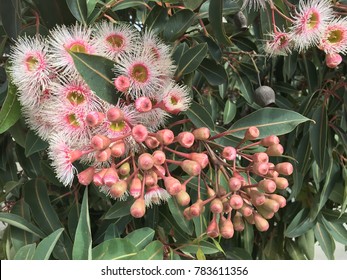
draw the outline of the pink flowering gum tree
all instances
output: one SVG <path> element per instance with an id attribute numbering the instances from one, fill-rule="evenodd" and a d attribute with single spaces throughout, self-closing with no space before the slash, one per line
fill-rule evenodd
<path id="1" fill-rule="evenodd" d="M 266 0 L 227 1 L 219 0 L 159 1 L 62 0 L 42 1 L 1 0 L 0 5 L 0 152 L 1 221 L 5 223 L 1 240 L 1 259 L 314 259 L 315 245 L 319 245 L 329 259 L 334 259 L 335 241 L 347 245 L 347 232 L 343 224 L 347 222 L 347 154 L 347 104 L 345 55 L 347 51 L 347 5 L 345 1 L 291 0 L 278 1 Z"/>

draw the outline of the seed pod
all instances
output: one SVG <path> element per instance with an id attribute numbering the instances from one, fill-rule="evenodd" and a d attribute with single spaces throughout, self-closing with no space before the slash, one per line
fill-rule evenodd
<path id="1" fill-rule="evenodd" d="M 143 217 L 146 211 L 145 200 L 143 198 L 139 198 L 135 200 L 135 201 L 132 205 L 130 209 L 130 212 L 133 217 L 138 218 L 139 218 Z"/>
<path id="2" fill-rule="evenodd" d="M 275 103 L 275 93 L 273 89 L 271 87 L 267 86 L 259 86 L 254 92 L 254 99 L 257 104 L 262 107 L 264 107 L 270 105 L 270 104 Z"/>

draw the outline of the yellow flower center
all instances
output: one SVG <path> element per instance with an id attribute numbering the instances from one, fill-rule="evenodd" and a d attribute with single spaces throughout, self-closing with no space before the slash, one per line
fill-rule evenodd
<path id="1" fill-rule="evenodd" d="M 67 95 L 67 99 L 69 100 L 72 105 L 78 105 L 84 102 L 85 100 L 85 98 L 82 92 L 78 91 L 69 91 Z"/>
<path id="2" fill-rule="evenodd" d="M 31 71 L 31 72 L 36 70 L 38 66 L 39 62 L 39 61 L 36 57 L 32 56 L 29 56 L 26 60 L 26 66 L 29 71 Z"/>
<path id="3" fill-rule="evenodd" d="M 70 46 L 69 50 L 73 52 L 83 53 L 87 53 L 87 49 L 86 48 L 83 44 L 79 43 L 74 43 Z"/>
<path id="4" fill-rule="evenodd" d="M 341 41 L 343 37 L 343 32 L 340 30 L 332 30 L 334 31 L 330 31 L 327 39 L 330 43 L 335 44 L 333 43 L 337 43 Z"/>
<path id="5" fill-rule="evenodd" d="M 126 123 L 123 121 L 119 121 L 121 122 L 113 122 L 110 124 L 110 128 L 112 131 L 119 132 L 123 131 L 126 127 Z"/>
<path id="6" fill-rule="evenodd" d="M 146 66 L 142 64 L 136 64 L 133 68 L 131 72 L 131 77 L 135 80 L 141 83 L 143 83 L 147 81 L 148 77 L 148 70 Z"/>
<path id="7" fill-rule="evenodd" d="M 77 117 L 76 114 L 72 113 L 67 116 L 67 121 L 71 126 L 75 127 L 79 127 L 80 125 Z"/>
<path id="8" fill-rule="evenodd" d="M 106 38 L 106 42 L 112 47 L 116 47 L 119 48 L 123 46 L 124 42 L 124 40 L 122 36 L 116 34 L 112 34 L 114 35 L 111 35 Z"/>
<path id="9" fill-rule="evenodd" d="M 307 25 L 309 29 L 313 29 L 317 27 L 320 22 L 320 17 L 318 13 L 316 12 L 312 12 L 307 22 Z"/>

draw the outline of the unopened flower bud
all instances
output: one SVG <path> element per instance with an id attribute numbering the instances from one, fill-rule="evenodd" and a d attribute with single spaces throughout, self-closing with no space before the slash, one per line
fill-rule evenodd
<path id="1" fill-rule="evenodd" d="M 152 104 L 151 100 L 147 97 L 140 97 L 135 100 L 135 107 L 138 112 L 148 112 L 152 110 Z"/>
<path id="2" fill-rule="evenodd" d="M 275 170 L 281 174 L 282 175 L 291 175 L 293 172 L 293 165 L 291 163 L 287 162 L 282 162 L 284 163 L 279 163 L 275 166 Z"/>
<path id="3" fill-rule="evenodd" d="M 103 113 L 95 111 L 91 111 L 93 112 L 88 113 L 86 117 L 86 121 L 87 125 L 91 127 L 95 127 L 99 125 L 104 121 L 105 117 L 105 115 Z"/>
<path id="4" fill-rule="evenodd" d="M 219 222 L 219 227 L 220 233 L 223 238 L 229 239 L 233 237 L 234 233 L 234 229 L 233 224 L 231 221 L 232 220 L 226 219 L 226 218 L 222 216 Z"/>
<path id="5" fill-rule="evenodd" d="M 159 165 L 155 165 L 155 169 L 157 170 L 156 173 L 159 174 L 157 175 L 161 177 L 165 176 L 166 172 L 165 168 L 163 167 L 165 166 Z"/>
<path id="6" fill-rule="evenodd" d="M 120 180 L 111 186 L 110 191 L 110 195 L 115 198 L 119 198 L 123 196 L 127 190 L 127 184 L 125 180 Z"/>
<path id="7" fill-rule="evenodd" d="M 79 150 L 70 150 L 68 154 L 70 163 L 76 162 L 75 161 L 80 159 L 83 155 L 83 151 Z"/>
<path id="8" fill-rule="evenodd" d="M 164 152 L 159 150 L 157 150 L 151 155 L 153 156 L 154 164 L 156 165 L 160 165 L 164 164 L 164 163 L 166 160 L 166 156 Z"/>
<path id="9" fill-rule="evenodd" d="M 152 171 L 148 171 L 145 175 L 144 179 L 145 181 L 145 185 L 148 186 L 152 186 L 157 185 L 158 181 L 158 178 L 156 173 Z"/>
<path id="10" fill-rule="evenodd" d="M 194 152 L 189 154 L 190 156 L 189 158 L 193 161 L 197 162 L 201 167 L 203 170 L 209 163 L 208 155 L 203 153 L 196 153 Z"/>
<path id="11" fill-rule="evenodd" d="M 267 154 L 263 152 L 258 152 L 260 153 L 256 153 L 252 155 L 252 159 L 254 163 L 267 163 L 269 162 L 269 158 L 268 154 Z"/>
<path id="12" fill-rule="evenodd" d="M 138 167 L 143 170 L 150 170 L 154 165 L 154 161 L 152 155 L 151 155 L 148 153 L 144 153 L 140 155 L 138 159 Z"/>
<path id="13" fill-rule="evenodd" d="M 168 129 L 161 129 L 163 130 L 159 130 L 156 134 L 156 137 L 159 142 L 163 145 L 169 145 L 173 142 L 174 138 L 174 135 L 172 131 Z"/>
<path id="14" fill-rule="evenodd" d="M 210 136 L 210 131 L 209 129 L 205 127 L 201 127 L 196 129 L 192 132 L 196 140 L 207 140 Z"/>
<path id="15" fill-rule="evenodd" d="M 263 163 L 261 162 L 259 163 L 254 163 L 252 167 L 252 171 L 256 174 L 260 176 L 265 176 L 268 172 L 269 168 L 267 163 Z"/>
<path id="16" fill-rule="evenodd" d="M 276 189 L 276 184 L 273 180 L 267 179 L 263 180 L 261 180 L 258 184 L 258 189 L 259 189 L 267 193 L 273 193 Z"/>
<path id="17" fill-rule="evenodd" d="M 110 187 L 116 183 L 119 179 L 119 177 L 115 168 L 111 166 L 110 169 L 109 167 L 103 177 L 103 182 L 106 186 Z"/>
<path id="18" fill-rule="evenodd" d="M 136 177 L 132 179 L 129 189 L 129 194 L 135 198 L 136 199 L 140 197 L 142 189 L 142 185 L 141 180 L 137 177 Z"/>
<path id="19" fill-rule="evenodd" d="M 255 188 L 251 188 L 249 192 L 252 204 L 256 206 L 258 206 L 264 204 L 265 200 L 266 199 L 264 194 L 260 192 Z"/>
<path id="20" fill-rule="evenodd" d="M 106 136 L 97 134 L 98 135 L 93 136 L 91 140 L 91 144 L 92 148 L 99 151 L 102 150 L 106 149 L 110 144 L 111 142 L 111 140 L 107 137 Z"/>
<path id="21" fill-rule="evenodd" d="M 190 197 L 188 193 L 186 191 L 182 190 L 175 196 L 177 201 L 179 205 L 183 206 L 187 206 L 190 202 Z"/>
<path id="22" fill-rule="evenodd" d="M 183 160 L 181 164 L 181 167 L 188 175 L 192 176 L 196 176 L 200 174 L 201 170 L 201 166 L 197 162 L 190 160 Z"/>
<path id="23" fill-rule="evenodd" d="M 193 218 L 190 213 L 190 207 L 186 207 L 188 208 L 185 208 L 183 212 L 183 216 L 184 216 L 186 220 L 191 220 Z"/>
<path id="24" fill-rule="evenodd" d="M 117 90 L 121 92 L 127 92 L 130 86 L 130 80 L 127 76 L 121 75 L 114 79 L 114 85 Z"/>
<path id="25" fill-rule="evenodd" d="M 195 203 L 190 206 L 190 215 L 193 217 L 197 217 L 201 215 L 203 211 L 203 201 L 201 200 L 197 200 Z"/>
<path id="26" fill-rule="evenodd" d="M 235 160 L 237 153 L 236 149 L 234 147 L 230 146 L 225 146 L 221 154 L 222 157 L 227 160 Z"/>
<path id="27" fill-rule="evenodd" d="M 193 133 L 189 132 L 182 132 L 178 134 L 177 139 L 177 140 L 181 146 L 185 148 L 189 148 L 194 144 L 195 138 Z"/>
<path id="28" fill-rule="evenodd" d="M 284 150 L 283 146 L 280 144 L 274 144 L 270 146 L 269 146 L 266 151 L 266 153 L 270 156 L 279 156 L 283 154 Z"/>
<path id="29" fill-rule="evenodd" d="M 107 172 L 107 168 L 104 168 L 102 169 L 98 172 L 94 174 L 93 179 L 93 183 L 97 186 L 102 186 L 103 184 L 103 178 L 106 172 Z"/>
<path id="30" fill-rule="evenodd" d="M 158 147 L 160 143 L 159 142 L 155 137 L 148 136 L 145 140 L 145 142 L 146 146 L 150 149 L 154 149 Z"/>
<path id="31" fill-rule="evenodd" d="M 330 68 L 336 68 L 342 61 L 342 56 L 340 54 L 336 53 L 327 53 L 326 56 L 326 65 Z"/>
<path id="32" fill-rule="evenodd" d="M 269 224 L 267 220 L 262 217 L 259 213 L 254 212 L 253 214 L 254 218 L 255 225 L 258 230 L 262 232 L 267 231 L 269 228 Z"/>
<path id="33" fill-rule="evenodd" d="M 239 178 L 235 177 L 230 177 L 228 181 L 228 184 L 230 191 L 234 192 L 239 190 L 241 188 L 242 184 L 241 180 Z"/>
<path id="34" fill-rule="evenodd" d="M 216 214 L 218 213 L 222 213 L 223 211 L 223 205 L 222 201 L 218 198 L 216 198 L 212 200 L 210 204 L 210 208 L 211 212 Z"/>
<path id="35" fill-rule="evenodd" d="M 231 208 L 236 210 L 241 208 L 242 207 L 244 202 L 243 201 L 242 197 L 241 196 L 237 194 L 234 194 L 230 197 L 229 204 L 231 207 Z"/>
<path id="36" fill-rule="evenodd" d="M 133 217 L 138 218 L 140 218 L 144 216 L 146 211 L 145 201 L 144 199 L 140 197 L 141 198 L 136 199 L 134 203 L 132 205 L 130 209 L 130 213 Z"/>
<path id="37" fill-rule="evenodd" d="M 111 107 L 107 112 L 107 119 L 111 122 L 120 122 L 124 120 L 124 113 L 121 109 L 116 107 Z"/>
<path id="38" fill-rule="evenodd" d="M 245 133 L 244 138 L 246 140 L 254 140 L 258 138 L 260 134 L 259 129 L 257 127 L 253 126 L 252 126 L 248 128 Z"/>
<path id="39" fill-rule="evenodd" d="M 269 211 L 277 213 L 280 207 L 280 206 L 278 202 L 272 199 L 269 199 L 267 198 L 264 203 L 261 207 Z"/>
<path id="40" fill-rule="evenodd" d="M 111 144 L 110 147 L 111 151 L 111 155 L 116 158 L 121 157 L 125 154 L 126 149 L 124 141 L 121 140 Z"/>
<path id="41" fill-rule="evenodd" d="M 129 162 L 126 162 L 124 163 L 119 167 L 118 171 L 120 175 L 124 177 L 128 175 L 129 175 L 131 167 L 130 169 L 130 165 Z"/>
<path id="42" fill-rule="evenodd" d="M 239 212 L 236 212 L 236 213 L 233 218 L 233 222 L 234 228 L 235 231 L 239 232 L 243 231 L 245 227 L 244 222 L 242 216 Z"/>
<path id="43" fill-rule="evenodd" d="M 95 172 L 95 168 L 92 166 L 84 170 L 78 174 L 78 179 L 79 183 L 86 186 L 90 184 L 93 180 L 93 179 Z"/>
<path id="44" fill-rule="evenodd" d="M 268 219 L 274 218 L 273 217 L 275 213 L 274 211 L 269 210 L 264 207 L 262 206 L 264 205 L 261 205 L 256 207 L 258 212 L 263 218 Z"/>
<path id="45" fill-rule="evenodd" d="M 289 185 L 289 183 L 287 179 L 283 177 L 275 177 L 277 178 L 273 178 L 273 179 L 276 184 L 277 189 L 283 190 L 287 188 Z"/>
<path id="46" fill-rule="evenodd" d="M 286 206 L 286 200 L 283 196 L 275 194 L 271 194 L 270 196 L 269 194 L 269 198 L 276 201 L 279 205 L 280 208 L 282 208 Z"/>
<path id="47" fill-rule="evenodd" d="M 207 191 L 208 198 L 209 197 L 211 197 L 215 196 L 216 193 L 215 192 L 213 189 L 207 186 L 206 185 Z"/>
<path id="48" fill-rule="evenodd" d="M 146 127 L 140 124 L 136 125 L 132 128 L 132 136 L 137 143 L 141 143 L 145 141 L 146 140 L 148 136 L 148 132 Z"/>
<path id="49" fill-rule="evenodd" d="M 108 161 L 111 155 L 111 150 L 110 148 L 106 148 L 106 149 L 99 151 L 98 150 L 95 154 L 95 159 L 99 162 L 104 162 Z"/>
<path id="50" fill-rule="evenodd" d="M 275 144 L 279 144 L 280 143 L 280 139 L 275 135 L 272 135 L 268 136 L 262 139 L 261 140 L 260 144 L 263 146 L 268 147 Z"/>
<path id="51" fill-rule="evenodd" d="M 215 238 L 219 236 L 219 227 L 217 223 L 215 216 L 210 222 L 207 227 L 206 232 L 207 236 L 212 237 L 210 238 Z"/>
<path id="52" fill-rule="evenodd" d="M 182 186 L 179 180 L 173 177 L 169 176 L 170 177 L 165 177 L 163 178 L 164 182 L 164 185 L 168 193 L 173 196 L 177 195 L 182 189 Z"/>
<path id="53" fill-rule="evenodd" d="M 243 216 L 247 217 L 251 215 L 252 215 L 253 211 L 253 210 L 250 206 L 245 203 L 244 203 L 240 209 L 238 210 Z"/>

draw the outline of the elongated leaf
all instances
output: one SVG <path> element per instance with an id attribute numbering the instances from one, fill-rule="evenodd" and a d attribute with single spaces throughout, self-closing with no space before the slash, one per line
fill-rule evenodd
<path id="1" fill-rule="evenodd" d="M 347 231 L 345 227 L 342 224 L 334 223 L 328 221 L 322 217 L 323 224 L 325 225 L 328 231 L 335 240 L 340 243 L 344 245 L 347 245 Z"/>
<path id="2" fill-rule="evenodd" d="M 96 4 L 97 4 L 98 0 L 86 0 L 87 8 L 87 14 L 88 16 L 92 14 L 92 13 L 95 8 Z"/>
<path id="3" fill-rule="evenodd" d="M 125 0 L 123 1 L 119 1 L 119 3 L 114 6 L 113 11 L 117 11 L 129 8 L 132 8 L 138 6 L 146 6 L 146 3 L 144 1 L 140 0 Z"/>
<path id="4" fill-rule="evenodd" d="M 243 138 L 246 130 L 251 126 L 255 126 L 259 129 L 260 133 L 259 138 L 263 138 L 270 135 L 282 135 L 292 131 L 299 124 L 304 122 L 309 121 L 309 119 L 296 112 L 278 108 L 262 108 L 250 114 L 236 122 L 229 129 L 233 131 L 232 136 L 239 138 Z"/>
<path id="5" fill-rule="evenodd" d="M 172 216 L 168 211 L 166 212 L 160 211 L 159 214 L 161 220 L 166 222 L 169 226 L 170 227 L 169 230 L 174 230 L 174 236 L 176 240 L 180 241 L 185 242 L 188 240 L 189 240 L 189 236 L 180 229 L 180 228 L 175 221 Z"/>
<path id="6" fill-rule="evenodd" d="M 164 31 L 163 32 L 163 36 L 165 40 L 173 42 L 177 39 L 179 39 L 192 24 L 195 19 L 195 13 L 188 9 L 182 9 L 177 12 L 172 16 L 169 19 L 165 25 Z"/>
<path id="7" fill-rule="evenodd" d="M 156 240 L 147 245 L 144 249 L 139 252 L 133 257 L 130 258 L 133 260 L 163 260 L 163 256 L 164 250 L 163 252 L 164 247 L 162 243 L 160 241 Z"/>
<path id="8" fill-rule="evenodd" d="M 288 226 L 285 232 L 285 236 L 291 238 L 297 237 L 303 234 L 313 227 L 315 225 L 315 221 L 311 219 L 310 214 L 309 216 L 310 212 L 308 209 L 302 209 L 292 220 L 290 224 Z"/>
<path id="9" fill-rule="evenodd" d="M 197 69 L 201 72 L 208 82 L 210 84 L 214 86 L 220 85 L 228 82 L 228 77 L 226 72 L 224 68 L 219 64 L 218 64 L 213 60 L 206 58 L 205 57 Z"/>
<path id="10" fill-rule="evenodd" d="M 84 24 L 86 24 L 87 16 L 88 13 L 86 0 L 66 0 L 68 6 L 71 12 L 76 19 L 80 22 Z"/>
<path id="11" fill-rule="evenodd" d="M 200 249 L 206 254 L 212 254 L 220 252 L 220 249 L 217 248 L 216 245 L 206 241 L 202 241 L 197 244 L 185 244 L 180 246 L 180 249 L 185 252 L 193 254 L 196 254 L 200 247 Z"/>
<path id="12" fill-rule="evenodd" d="M 333 239 L 328 231 L 325 226 L 325 225 L 319 222 L 315 225 L 314 232 L 316 238 L 318 241 L 321 248 L 329 260 L 330 259 L 334 259 L 335 243 Z"/>
<path id="13" fill-rule="evenodd" d="M 124 239 L 117 238 L 109 240 L 108 240 L 93 248 L 92 252 L 93 260 L 120 260 L 129 259 L 137 254 L 137 250 L 135 246 L 128 240 Z"/>
<path id="14" fill-rule="evenodd" d="M 177 200 L 174 198 L 172 198 L 168 200 L 168 205 L 171 213 L 178 225 L 183 231 L 190 235 L 192 235 L 193 231 L 193 223 L 190 219 L 189 221 L 184 217 L 183 212 L 184 208 L 178 204 Z"/>
<path id="15" fill-rule="evenodd" d="M 207 53 L 207 45 L 208 44 L 204 43 L 191 48 L 187 51 L 184 54 L 181 58 L 178 66 L 176 71 L 176 75 L 177 77 L 181 77 L 181 76 L 192 72 L 197 69 L 205 57 Z"/>
<path id="16" fill-rule="evenodd" d="M 190 107 L 185 113 L 187 116 L 193 123 L 197 128 L 202 127 L 207 127 L 214 131 L 214 123 L 210 114 L 211 113 L 207 111 L 205 107 L 193 101 Z"/>
<path id="17" fill-rule="evenodd" d="M 16 92 L 16 88 L 12 85 L 10 84 L 6 98 L 0 112 L 0 134 L 5 132 L 6 131 L 17 122 L 20 117 L 20 105 L 18 99 L 17 101 Z"/>
<path id="18" fill-rule="evenodd" d="M 228 99 L 225 105 L 223 116 L 223 123 L 226 124 L 230 123 L 234 118 L 236 114 L 237 109 L 236 105 L 229 100 Z"/>
<path id="19" fill-rule="evenodd" d="M 181 59 L 186 51 L 188 51 L 189 47 L 187 44 L 188 43 L 182 42 L 184 43 L 179 44 L 174 51 L 172 57 L 174 60 L 176 65 L 179 65 Z"/>
<path id="20" fill-rule="evenodd" d="M 242 73 L 236 72 L 235 73 L 233 76 L 235 79 L 237 83 L 237 85 L 240 90 L 240 92 L 243 97 L 247 102 L 249 104 L 253 104 L 254 102 L 254 92 L 252 84 L 248 76 Z"/>
<path id="21" fill-rule="evenodd" d="M 254 230 L 253 225 L 246 223 L 245 224 L 245 228 L 243 232 L 243 246 L 247 252 L 251 255 L 253 251 L 254 239 Z"/>
<path id="22" fill-rule="evenodd" d="M 319 167 L 323 171 L 325 170 L 325 166 L 327 154 L 327 142 L 328 120 L 327 114 L 325 106 L 316 109 L 313 115 L 314 124 L 311 124 L 310 133 L 310 140 L 312 148 L 313 154 Z"/>
<path id="23" fill-rule="evenodd" d="M 225 1 L 216 0 L 212 0 L 210 1 L 209 10 L 209 20 L 214 33 L 214 35 L 218 42 L 227 46 L 230 46 L 232 43 L 228 37 L 227 36 L 224 28 L 224 24 L 222 19 L 223 15 L 223 2 Z"/>
<path id="24" fill-rule="evenodd" d="M 0 3 L 0 17 L 2 22 L 2 26 L 9 38 L 16 39 L 19 34 L 20 29 L 21 25 L 21 11 L 20 2 L 22 1 L 16 0 L 1 0 Z"/>
<path id="25" fill-rule="evenodd" d="M 232 250 L 226 252 L 226 257 L 227 255 L 228 259 L 235 260 L 252 260 L 252 256 L 244 249 L 242 248 L 233 247 Z"/>
<path id="26" fill-rule="evenodd" d="M 89 210 L 88 201 L 88 188 L 85 188 L 85 190 L 82 203 L 81 210 L 75 236 L 73 248 L 72 252 L 72 256 L 74 260 L 90 260 L 92 257 L 92 240 L 90 224 Z"/>
<path id="27" fill-rule="evenodd" d="M 130 213 L 130 208 L 134 201 L 133 199 L 129 199 L 125 201 L 118 201 L 109 209 L 105 215 L 104 219 L 113 219 L 129 215 Z"/>
<path id="28" fill-rule="evenodd" d="M 313 229 L 309 229 L 305 234 L 301 235 L 298 239 L 298 244 L 300 248 L 301 248 L 303 252 L 309 260 L 313 260 L 315 255 L 314 253 L 315 251 L 315 242 L 314 231 Z"/>
<path id="29" fill-rule="evenodd" d="M 151 11 L 148 15 L 147 17 L 144 25 L 147 29 L 148 30 L 154 30 L 158 32 L 161 32 L 165 26 L 165 24 L 168 19 L 167 10 L 166 8 L 162 6 L 156 5 Z"/>
<path id="30" fill-rule="evenodd" d="M 200 6 L 203 1 L 204 3 L 204 0 L 184 0 L 183 3 L 184 1 L 184 5 L 187 9 L 188 8 L 192 10 L 194 10 Z"/>
<path id="31" fill-rule="evenodd" d="M 134 231 L 128 234 L 125 238 L 127 240 L 133 244 L 136 248 L 137 250 L 141 250 L 145 248 L 153 239 L 155 232 L 153 229 L 146 227 Z"/>
<path id="32" fill-rule="evenodd" d="M 62 228 L 55 231 L 40 242 L 37 247 L 34 255 L 32 259 L 37 260 L 48 260 L 53 250 L 61 235 L 64 230 L 64 228 Z"/>
<path id="33" fill-rule="evenodd" d="M 26 245 L 19 249 L 15 256 L 14 255 L 14 260 L 32 260 L 34 256 L 36 247 L 36 245 L 35 243 L 33 244 Z"/>
<path id="34" fill-rule="evenodd" d="M 106 101 L 112 104 L 116 103 L 119 95 L 116 90 L 112 82 L 112 78 L 114 77 L 114 73 L 111 71 L 115 63 L 112 61 L 100 56 L 84 54 L 85 53 L 78 53 L 70 52 L 70 54 L 73 59 L 76 68 L 90 88 L 94 91 L 97 96 Z"/>
<path id="35" fill-rule="evenodd" d="M 39 137 L 31 130 L 30 130 L 27 135 L 26 139 L 25 148 L 25 156 L 28 157 L 33 154 L 39 151 L 41 151 L 47 148 L 48 147 L 48 143 L 44 141 Z"/>
<path id="36" fill-rule="evenodd" d="M 286 245 L 286 249 L 292 260 L 304 260 L 306 259 L 304 254 L 303 253 L 301 249 L 295 242 L 291 240 L 287 240 Z"/>
<path id="37" fill-rule="evenodd" d="M 34 234 L 42 238 L 46 235 L 37 227 L 30 223 L 22 217 L 19 216 L 11 213 L 0 213 L 0 221 L 7 223 L 15 227 L 22 229 L 26 231 Z"/>

